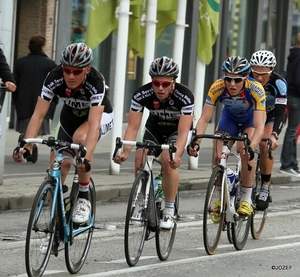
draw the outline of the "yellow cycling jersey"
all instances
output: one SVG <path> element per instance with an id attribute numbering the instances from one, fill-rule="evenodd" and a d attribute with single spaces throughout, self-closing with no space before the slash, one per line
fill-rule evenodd
<path id="1" fill-rule="evenodd" d="M 229 93 L 226 87 L 225 82 L 223 78 L 216 80 L 211 86 L 208 93 L 205 103 L 209 105 L 216 106 L 218 102 L 222 103 L 225 109 L 229 112 L 235 116 L 239 117 L 243 117 L 253 113 L 254 110 L 259 110 L 266 111 L 266 97 L 264 89 L 261 84 L 250 77 L 245 80 L 244 87 L 239 95 L 232 97 Z"/>

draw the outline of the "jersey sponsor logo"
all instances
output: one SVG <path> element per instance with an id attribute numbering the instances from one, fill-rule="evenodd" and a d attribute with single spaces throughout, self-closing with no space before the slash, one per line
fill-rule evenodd
<path id="1" fill-rule="evenodd" d="M 101 134 L 103 135 L 107 133 L 112 129 L 113 123 L 112 121 L 106 124 L 101 124 Z"/>
<path id="2" fill-rule="evenodd" d="M 275 83 L 279 92 L 280 95 L 282 96 L 286 96 L 287 94 L 287 86 L 285 82 L 280 79 L 277 79 Z"/>
<path id="3" fill-rule="evenodd" d="M 160 109 L 156 109 L 158 110 L 152 110 L 151 109 L 150 114 L 154 116 L 157 116 L 161 119 L 165 121 L 167 121 L 178 120 L 180 116 L 180 111 L 168 111 Z"/>
<path id="4" fill-rule="evenodd" d="M 81 110 L 84 109 L 88 109 L 90 105 L 90 101 L 87 101 L 79 99 L 69 98 L 65 98 L 64 102 L 65 102 L 66 105 L 71 107 L 75 109 Z"/>
<path id="5" fill-rule="evenodd" d="M 153 103 L 153 105 L 154 109 L 158 109 L 160 106 L 160 104 L 158 100 L 154 100 Z"/>
<path id="6" fill-rule="evenodd" d="M 265 97 L 265 93 L 264 89 L 260 89 L 262 88 L 258 86 L 257 87 L 256 82 L 251 82 L 251 87 L 250 89 L 257 94 L 260 98 L 264 98 Z"/>
<path id="7" fill-rule="evenodd" d="M 172 99 L 168 102 L 170 103 L 168 104 L 173 106 L 174 104 L 174 100 Z"/>
<path id="8" fill-rule="evenodd" d="M 287 105 L 287 98 L 276 98 L 275 100 L 275 104 L 278 104 Z"/>
<path id="9" fill-rule="evenodd" d="M 192 115 L 194 112 L 194 105 L 192 105 L 188 106 L 182 107 L 181 112 L 182 114 L 187 115 Z"/>
<path id="10" fill-rule="evenodd" d="M 191 98 L 187 95 L 178 91 L 179 90 L 175 90 L 173 93 L 174 97 L 178 98 L 183 104 L 184 102 L 184 105 L 188 105 L 193 103 L 192 102 Z"/>
<path id="11" fill-rule="evenodd" d="M 98 94 L 96 95 L 92 95 L 90 99 L 92 107 L 93 106 L 95 105 L 93 104 L 101 105 L 101 104 L 103 100 L 104 94 Z"/>
<path id="12" fill-rule="evenodd" d="M 143 110 L 143 106 L 136 102 L 132 100 L 131 103 L 131 110 L 141 112 Z"/>

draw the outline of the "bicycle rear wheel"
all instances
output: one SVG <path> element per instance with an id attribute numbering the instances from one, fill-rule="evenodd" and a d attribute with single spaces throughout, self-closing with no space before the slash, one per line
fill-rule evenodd
<path id="1" fill-rule="evenodd" d="M 175 238 L 177 226 L 177 216 L 179 213 L 179 192 L 178 190 L 175 200 L 175 219 L 174 226 L 173 228 L 168 230 L 166 229 L 162 229 L 158 227 L 156 231 L 156 238 L 155 236 L 156 244 L 156 248 L 157 254 L 160 260 L 163 261 L 167 260 L 171 252 Z M 160 207 L 157 206 L 159 219 L 162 219 L 163 215 L 163 208 L 160 204 Z"/>
<path id="2" fill-rule="evenodd" d="M 249 231 L 251 223 L 251 216 L 243 217 L 245 216 L 240 216 L 238 220 L 233 223 L 231 223 L 232 234 L 232 238 L 234 246 L 236 250 L 242 250 L 245 245 L 248 238 Z M 235 206 L 237 210 L 238 206 L 239 208 L 241 191 L 240 192 L 241 186 L 241 182 L 237 188 L 237 191 L 235 199 Z"/>
<path id="3" fill-rule="evenodd" d="M 124 246 L 126 261 L 129 266 L 135 266 L 139 259 L 143 250 L 145 240 L 147 231 L 147 221 L 148 217 L 147 212 L 144 207 L 144 196 L 142 192 L 142 186 L 146 187 L 146 184 L 149 177 L 145 171 L 139 172 L 134 181 L 130 194 L 128 202 L 125 224 Z"/>
<path id="4" fill-rule="evenodd" d="M 70 230 L 71 236 L 68 243 L 65 243 L 65 260 L 68 271 L 72 274 L 75 274 L 79 272 L 86 260 L 88 254 L 92 239 L 94 227 L 95 220 L 96 206 L 96 198 L 95 185 L 91 177 L 89 188 L 89 198 L 91 205 L 91 209 L 90 218 L 87 222 L 83 224 L 79 224 L 72 222 L 70 217 Z M 75 195 L 76 196 L 74 200 L 71 200 L 73 206 L 76 202 L 78 193 L 72 190 L 78 190 L 78 185 L 76 184 L 72 189 L 71 195 Z M 72 206 L 70 213 L 71 216 L 74 207 Z"/>
<path id="5" fill-rule="evenodd" d="M 254 205 L 254 213 L 251 220 L 251 234 L 253 239 L 258 239 L 261 235 L 266 221 L 267 215 L 267 208 L 263 211 L 259 210 L 256 209 L 256 205 Z M 259 190 L 261 182 L 260 176 L 260 172 L 256 172 L 255 186 L 253 187 L 252 194 L 252 203 L 256 203 L 259 194 Z"/>
<path id="6" fill-rule="evenodd" d="M 49 260 L 56 231 L 56 215 L 57 211 L 54 209 L 55 214 L 51 216 L 51 205 L 54 193 L 54 181 L 51 179 L 46 179 L 41 185 L 38 190 L 35 197 L 31 210 L 27 228 L 26 242 L 25 249 L 25 260 L 27 275 L 30 277 L 37 277 L 42 276 L 45 270 Z M 43 250 L 41 247 L 43 242 L 48 241 L 48 248 Z"/>
<path id="7" fill-rule="evenodd" d="M 213 170 L 209 181 L 205 198 L 204 210 L 203 219 L 203 230 L 204 244 L 206 252 L 210 255 L 214 254 L 217 249 L 219 243 L 224 222 L 225 213 L 221 212 L 220 200 L 221 194 L 221 185 L 216 185 L 222 183 L 223 173 L 224 175 L 224 169 L 220 166 L 216 166 Z"/>

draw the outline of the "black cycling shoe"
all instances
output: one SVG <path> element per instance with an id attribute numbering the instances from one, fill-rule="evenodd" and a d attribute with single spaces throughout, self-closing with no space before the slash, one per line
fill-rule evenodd
<path id="1" fill-rule="evenodd" d="M 256 209 L 260 211 L 263 211 L 268 208 L 270 202 L 272 202 L 269 194 L 269 190 L 267 190 L 263 188 L 262 187 L 258 196 L 257 195 L 256 204 Z"/>

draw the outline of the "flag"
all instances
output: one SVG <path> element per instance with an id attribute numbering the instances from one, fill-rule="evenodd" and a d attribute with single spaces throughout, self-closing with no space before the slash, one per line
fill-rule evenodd
<path id="1" fill-rule="evenodd" d="M 118 20 L 115 15 L 116 8 L 120 2 L 117 0 L 109 0 L 105 1 L 99 0 L 90 0 L 89 18 L 88 23 L 86 39 L 86 44 L 93 49 L 106 39 L 112 31 L 118 28 Z"/>
<path id="2" fill-rule="evenodd" d="M 205 64 L 209 64 L 211 61 L 213 56 L 213 52 L 212 48 L 215 42 L 218 33 L 219 21 L 219 16 L 220 0 L 199 0 L 199 9 L 198 32 L 198 40 L 197 55 Z"/>
<path id="3" fill-rule="evenodd" d="M 130 15 L 129 28 L 128 46 L 132 49 L 135 54 L 141 58 L 145 57 L 144 56 L 145 42 L 146 26 L 141 26 L 141 17 L 144 13 L 147 14 L 147 11 L 143 9 L 148 7 L 143 6 L 145 0 L 130 0 L 130 11 L 133 13 Z M 158 0 L 157 13 L 156 38 L 156 40 L 159 38 L 166 28 L 168 26 L 176 22 L 177 8 L 177 4 L 178 0 Z"/>

